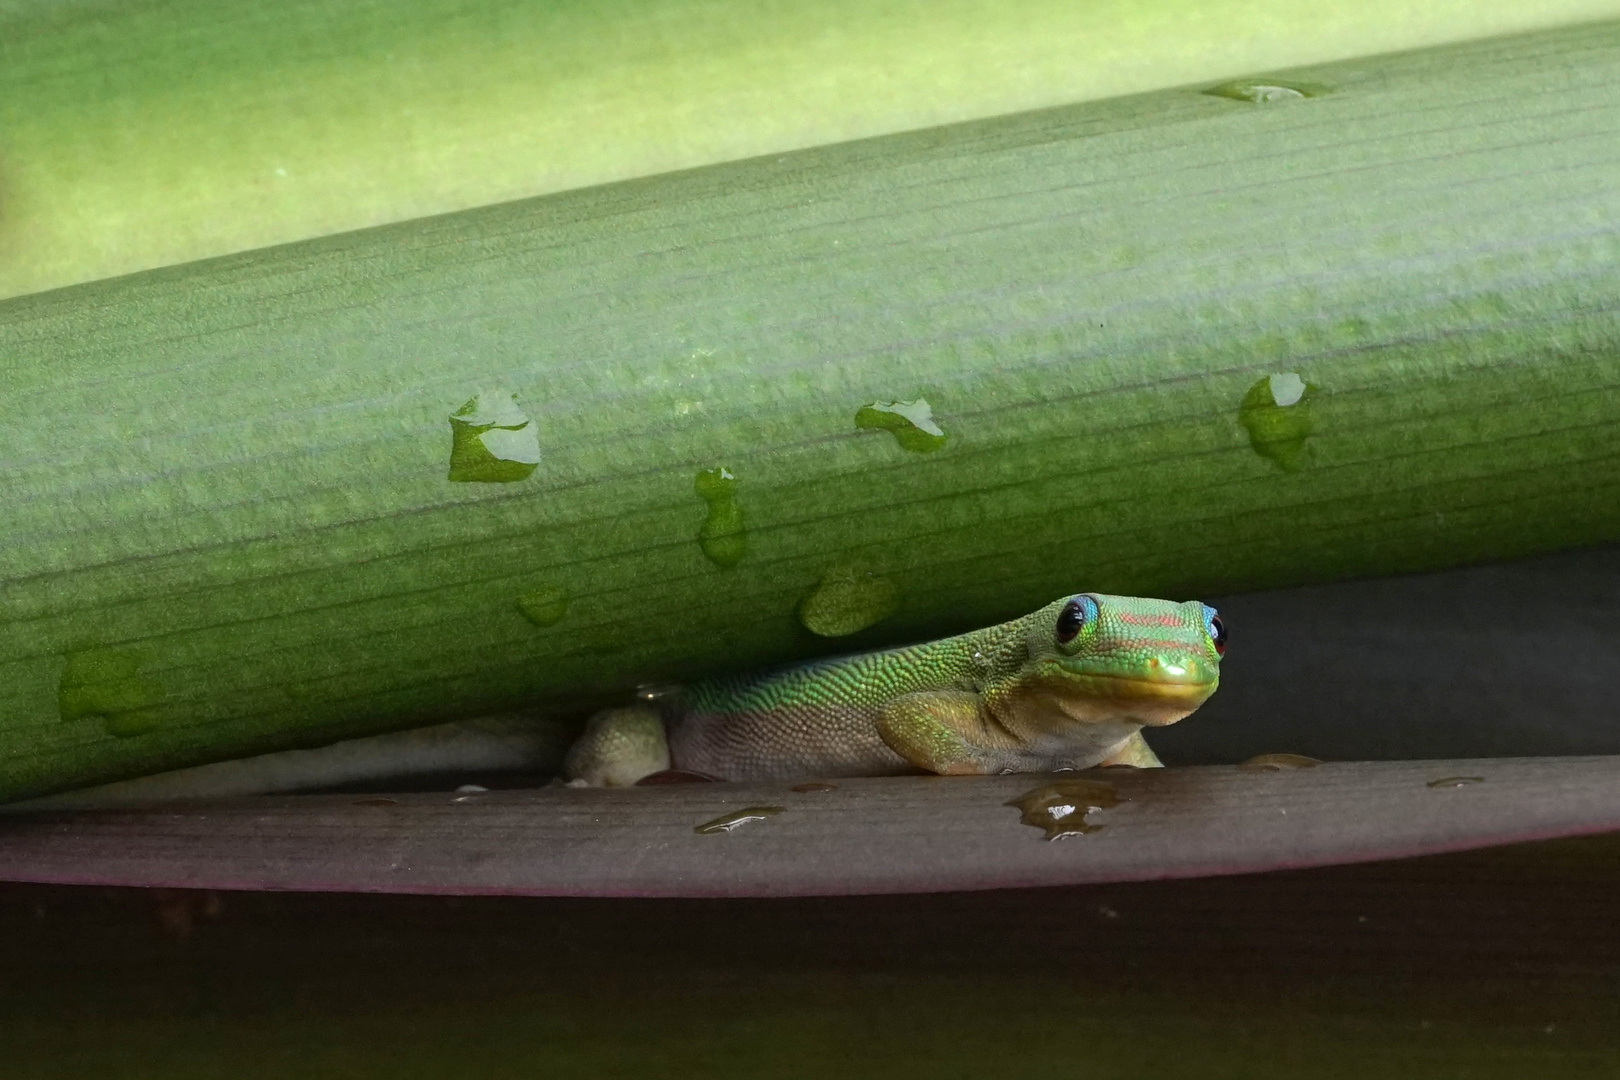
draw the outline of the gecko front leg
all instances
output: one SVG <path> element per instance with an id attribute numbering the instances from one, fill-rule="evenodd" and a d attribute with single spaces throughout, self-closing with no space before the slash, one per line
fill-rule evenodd
<path id="1" fill-rule="evenodd" d="M 1142 768 L 1162 768 L 1163 763 L 1143 738 L 1139 731 L 1122 742 L 1099 764 L 1103 766 L 1120 765 Z"/>
<path id="2" fill-rule="evenodd" d="M 962 775 L 997 773 L 1010 766 L 1016 753 L 1010 737 L 996 729 L 979 694 L 958 690 L 912 692 L 895 698 L 882 706 L 876 725 L 879 736 L 886 745 L 914 765 L 937 774 Z"/>
<path id="3" fill-rule="evenodd" d="M 564 761 L 564 773 L 572 784 L 582 786 L 629 787 L 644 777 L 670 768 L 670 753 L 663 721 L 658 711 L 645 705 L 601 710 L 590 718 L 584 731 L 569 750 Z"/>

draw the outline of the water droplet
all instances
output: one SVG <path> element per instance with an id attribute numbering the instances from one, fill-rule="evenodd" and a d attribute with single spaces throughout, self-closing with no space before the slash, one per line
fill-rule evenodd
<path id="1" fill-rule="evenodd" d="M 490 790 L 486 787 L 481 785 L 468 783 L 459 786 L 454 790 L 458 794 L 465 795 L 469 794 L 484 793 Z"/>
<path id="2" fill-rule="evenodd" d="M 740 563 L 746 552 L 746 533 L 742 511 L 736 500 L 737 479 L 726 467 L 698 472 L 694 485 L 696 493 L 708 503 L 708 515 L 699 531 L 698 540 L 704 555 L 718 567 L 727 568 Z"/>
<path id="3" fill-rule="evenodd" d="M 825 572 L 815 587 L 798 605 L 798 615 L 802 624 L 813 633 L 825 637 L 845 636 L 870 627 L 898 610 L 902 597 L 901 589 L 890 580 L 870 571 L 851 566 L 837 566 Z"/>
<path id="4" fill-rule="evenodd" d="M 638 700 L 651 702 L 658 701 L 673 697 L 679 694 L 681 690 L 681 685 L 672 683 L 641 683 L 636 687 L 634 695 Z"/>
<path id="5" fill-rule="evenodd" d="M 1249 388 L 1241 402 L 1238 420 L 1247 432 L 1253 450 L 1288 471 L 1298 471 L 1307 441 L 1314 427 L 1309 403 L 1316 390 L 1315 386 L 1304 381 L 1297 373 L 1287 372 L 1267 376 Z"/>
<path id="6" fill-rule="evenodd" d="M 1476 776 L 1454 776 L 1435 779 L 1427 782 L 1427 786 L 1431 788 L 1457 788 L 1484 782 L 1484 778 Z"/>
<path id="7" fill-rule="evenodd" d="M 100 718 L 110 734 L 120 737 L 130 737 L 154 730 L 162 720 L 150 710 L 164 698 L 164 685 L 138 670 L 150 657 L 138 649 L 94 648 L 66 654 L 66 666 L 61 676 L 58 689 L 58 709 L 61 720 L 70 721 L 88 718 Z"/>
<path id="8" fill-rule="evenodd" d="M 1119 911 L 1106 905 L 1099 905 L 1098 910 L 1098 914 L 1107 919 L 1115 919 L 1119 918 Z"/>
<path id="9" fill-rule="evenodd" d="M 644 776 L 635 782 L 635 786 L 661 786 L 677 784 L 718 782 L 721 778 L 693 771 L 674 769 L 665 769 Z"/>
<path id="10" fill-rule="evenodd" d="M 807 782 L 792 786 L 791 791 L 802 793 L 818 793 L 836 790 L 836 786 L 832 784 L 823 782 Z"/>
<path id="11" fill-rule="evenodd" d="M 891 431 L 900 447 L 910 452 L 925 453 L 936 451 L 945 445 L 948 438 L 933 418 L 931 407 L 925 399 L 920 398 L 915 401 L 874 402 L 859 409 L 855 416 L 856 428 L 886 430 Z"/>
<path id="12" fill-rule="evenodd" d="M 1242 80 L 1225 84 L 1203 91 L 1208 95 L 1257 104 L 1269 104 L 1322 96 L 1328 88 L 1316 84 L 1269 81 Z"/>
<path id="13" fill-rule="evenodd" d="M 1081 780 L 1063 780 L 1042 785 L 1005 804 L 1021 809 L 1021 823 L 1044 829 L 1047 841 L 1070 835 L 1095 833 L 1106 826 L 1089 821 L 1090 812 L 1115 807 L 1120 801 L 1114 785 L 1109 782 Z"/>
<path id="14" fill-rule="evenodd" d="M 566 614 L 570 596 L 567 591 L 555 585 L 542 585 L 519 596 L 517 600 L 517 608 L 527 621 L 539 627 L 549 627 L 561 621 Z"/>
<path id="15" fill-rule="evenodd" d="M 1324 762 L 1319 759 L 1291 753 L 1272 753 L 1255 756 L 1242 763 L 1238 768 L 1248 772 L 1272 772 L 1315 768 Z"/>
<path id="16" fill-rule="evenodd" d="M 515 395 L 504 391 L 477 394 L 448 417 L 453 434 L 448 479 L 457 482 L 486 482 L 509 483 L 526 479 L 534 472 L 540 460 L 538 430 L 518 405 Z"/>
<path id="17" fill-rule="evenodd" d="M 694 831 L 699 834 L 712 834 L 732 831 L 742 825 L 750 822 L 764 820 L 782 813 L 785 808 L 774 806 L 755 806 L 732 812 L 695 827 Z"/>
<path id="18" fill-rule="evenodd" d="M 1286 408 L 1297 404 L 1303 397 L 1306 387 L 1304 380 L 1296 373 L 1288 372 L 1269 376 L 1267 380 L 1269 391 L 1273 402 L 1276 406 Z"/>

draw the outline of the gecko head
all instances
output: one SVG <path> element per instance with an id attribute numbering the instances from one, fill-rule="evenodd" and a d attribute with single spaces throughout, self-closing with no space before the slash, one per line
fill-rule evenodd
<path id="1" fill-rule="evenodd" d="M 1219 664 L 1227 639 L 1226 629 L 1216 610 L 1197 601 L 1181 602 L 1087 593 L 1075 595 L 1053 603 L 1031 616 L 1029 634 L 1030 665 L 1026 672 L 1027 689 L 1045 697 L 1071 721 L 1125 722 L 1157 727 L 1174 723 L 1199 707 L 1218 688 Z"/>

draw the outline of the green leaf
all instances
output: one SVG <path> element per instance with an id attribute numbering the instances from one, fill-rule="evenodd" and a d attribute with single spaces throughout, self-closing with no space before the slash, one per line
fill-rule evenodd
<path id="1" fill-rule="evenodd" d="M 479 205 L 833 142 L 1160 88 L 1272 67 L 1425 46 L 1620 14 L 1615 0 L 1482 0 L 1417 8 L 1403 0 L 1348 0 L 1326 5 L 1273 0 L 683 0 L 5 0 L 0 5 L 0 297 Z"/>
<path id="2" fill-rule="evenodd" d="M 837 567 L 859 567 L 904 599 L 860 641 L 916 640 L 1003 620 L 1077 589 L 1185 597 L 1458 563 L 1620 538 L 1620 167 L 1620 28 L 1604 25 L 1267 76 L 1332 89 L 1312 98 L 1250 102 L 1185 89 L 861 142 L 428 219 L 12 300 L 0 312 L 0 795 L 17 796 L 190 763 L 543 702 L 559 713 L 623 697 L 634 684 L 768 664 L 841 647 L 804 629 L 797 606 Z M 541 451 L 528 476 L 505 483 L 455 483 L 447 417 L 490 388 L 515 397 Z M 70 655 L 90 648 L 139 653 L 141 732 L 122 735 L 62 689 Z M 1314 388 L 1294 470 L 1257 448 L 1245 396 L 1282 375 Z M 947 446 L 916 454 L 853 421 L 860 409 L 922 390 Z M 542 585 L 569 598 L 551 626 L 526 618 L 520 601 Z"/>

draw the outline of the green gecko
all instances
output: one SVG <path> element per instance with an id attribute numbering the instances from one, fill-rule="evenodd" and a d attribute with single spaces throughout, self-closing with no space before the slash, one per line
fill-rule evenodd
<path id="1" fill-rule="evenodd" d="M 1159 765 L 1139 729 L 1173 723 L 1197 709 L 1215 690 L 1227 633 L 1215 610 L 1203 604 L 1080 593 L 1005 624 L 934 642 L 793 666 L 769 673 L 705 680 L 649 703 L 599 712 L 565 755 L 564 771 L 576 785 L 626 786 L 670 767 L 734 780 L 879 775 L 911 772 L 986 773 L 1079 769 L 1099 764 Z M 15 808 L 90 808 L 285 791 L 424 773 L 535 768 L 550 758 L 551 737 L 517 715 L 464 721 L 188 768 L 15 804 Z"/>
<path id="2" fill-rule="evenodd" d="M 794 666 L 765 674 L 704 680 L 656 702 L 598 712 L 566 755 L 565 773 L 575 785 L 628 786 L 651 774 L 674 768 L 734 781 L 916 773 L 977 774 L 1078 769 L 1103 764 L 1160 765 L 1139 729 L 1173 724 L 1198 708 L 1215 690 L 1227 632 L 1216 611 L 1205 604 L 1087 593 L 1064 598 L 1018 620 L 938 641 Z"/>

